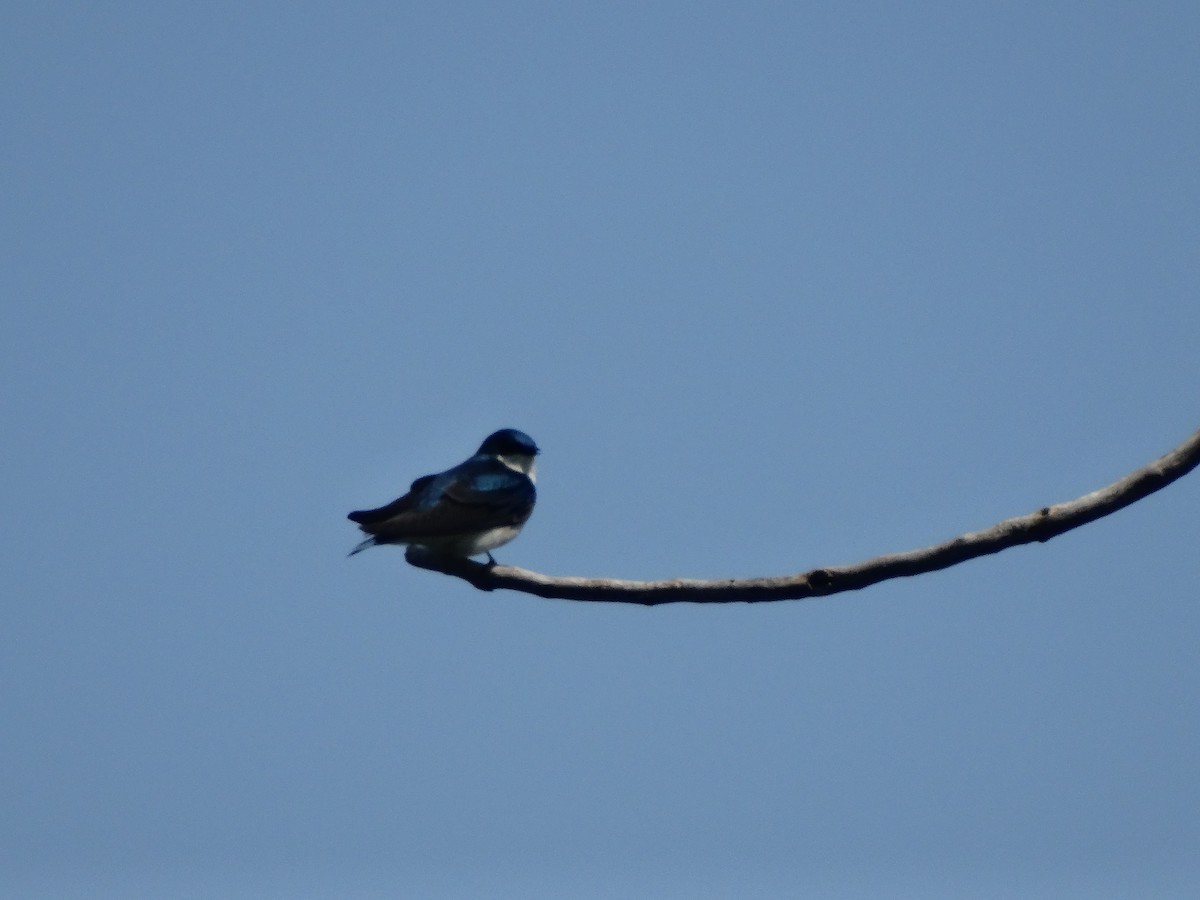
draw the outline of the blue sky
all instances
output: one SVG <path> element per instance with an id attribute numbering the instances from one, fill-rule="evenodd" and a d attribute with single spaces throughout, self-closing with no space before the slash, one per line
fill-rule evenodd
<path id="1" fill-rule="evenodd" d="M 824 601 L 647 609 L 485 593 L 407 565 L 390 547 L 345 560 L 357 537 L 344 512 L 390 500 L 415 477 L 460 461 L 494 428 L 521 427 L 543 447 L 536 514 L 500 560 L 550 573 L 642 578 L 777 575 L 924 545 L 1098 488 L 1166 451 L 1200 426 L 1196 358 L 1200 327 L 1200 9 L 1185 3 L 113 4 L 42 3 L 9 10 L 2 45 L 0 400 L 4 422 L 0 559 L 0 880 L 22 897 L 1191 897 L 1200 878 L 1198 476 L 1053 542 Z"/>

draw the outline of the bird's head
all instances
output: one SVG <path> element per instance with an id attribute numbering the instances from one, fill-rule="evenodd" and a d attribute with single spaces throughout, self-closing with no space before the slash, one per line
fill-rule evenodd
<path id="1" fill-rule="evenodd" d="M 527 434 L 515 429 L 502 429 L 488 436 L 479 448 L 478 454 L 492 456 L 511 468 L 522 472 L 532 479 L 535 477 L 535 458 L 541 450 Z"/>

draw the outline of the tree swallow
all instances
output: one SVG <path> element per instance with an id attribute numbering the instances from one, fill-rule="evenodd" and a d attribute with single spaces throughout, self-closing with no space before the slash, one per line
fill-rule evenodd
<path id="1" fill-rule="evenodd" d="M 475 455 L 447 471 L 415 479 L 407 494 L 380 508 L 350 512 L 348 518 L 370 537 L 358 544 L 348 555 L 382 544 L 419 545 L 436 554 L 466 557 L 487 553 L 490 564 L 496 563 L 489 552 L 515 538 L 531 514 L 536 500 L 535 479 L 538 448 L 529 436 L 515 429 L 502 429 L 486 438 Z"/>

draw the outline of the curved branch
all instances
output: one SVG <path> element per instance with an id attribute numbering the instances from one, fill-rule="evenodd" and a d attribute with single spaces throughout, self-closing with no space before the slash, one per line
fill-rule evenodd
<path id="1" fill-rule="evenodd" d="M 1022 544 L 1045 541 L 1121 509 L 1165 487 L 1200 464 L 1200 430 L 1173 451 L 1112 484 L 1074 500 L 1042 508 L 1034 513 L 1005 520 L 987 529 L 965 534 L 934 546 L 870 559 L 853 565 L 822 568 L 787 576 L 748 579 L 631 581 L 605 578 L 555 577 L 505 565 L 486 565 L 469 559 L 437 557 L 416 546 L 407 549 L 406 558 L 412 565 L 464 579 L 480 590 L 509 589 L 552 599 L 633 603 L 648 606 L 677 602 L 714 603 L 804 599 L 864 588 L 885 580 L 931 572 Z"/>

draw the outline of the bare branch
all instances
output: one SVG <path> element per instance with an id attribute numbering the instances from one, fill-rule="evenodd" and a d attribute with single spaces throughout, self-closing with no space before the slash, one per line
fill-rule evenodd
<path id="1" fill-rule="evenodd" d="M 934 546 L 870 559 L 853 565 L 821 568 L 795 575 L 752 579 L 631 581 L 603 578 L 555 577 L 505 565 L 490 566 L 467 559 L 436 557 L 418 547 L 409 547 L 405 557 L 412 565 L 462 578 L 480 590 L 510 589 L 553 599 L 631 603 L 649 606 L 677 602 L 712 603 L 804 599 L 864 588 L 885 580 L 931 572 L 1022 544 L 1044 541 L 1124 508 L 1175 481 L 1200 464 L 1200 430 L 1173 451 L 1112 484 L 1074 500 L 1042 508 L 1036 512 L 1003 521 L 987 529 L 966 534 Z"/>

